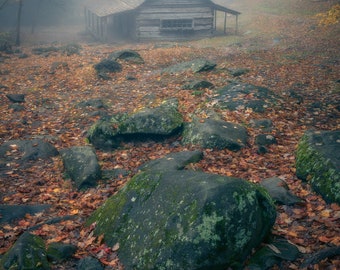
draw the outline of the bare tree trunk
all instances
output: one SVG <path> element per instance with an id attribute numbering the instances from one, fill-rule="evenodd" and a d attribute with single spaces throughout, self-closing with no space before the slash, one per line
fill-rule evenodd
<path id="1" fill-rule="evenodd" d="M 21 16 L 22 10 L 23 0 L 19 0 L 19 4 L 17 16 L 16 34 L 16 45 L 19 46 L 20 46 L 20 34 L 21 20 Z"/>
<path id="2" fill-rule="evenodd" d="M 32 34 L 33 34 L 37 25 L 37 22 L 40 15 L 40 13 L 42 2 L 44 0 L 39 0 L 38 5 L 37 7 L 35 16 L 33 16 L 32 21 L 31 35 Z"/>

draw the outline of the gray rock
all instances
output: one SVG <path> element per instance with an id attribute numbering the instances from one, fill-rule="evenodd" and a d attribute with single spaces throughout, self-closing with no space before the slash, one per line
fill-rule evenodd
<path id="1" fill-rule="evenodd" d="M 298 146 L 296 154 L 296 175 L 301 179 L 309 181 L 313 189 L 323 197 L 325 201 L 329 203 L 334 202 L 340 204 L 340 130 L 336 130 L 334 131 L 307 131 L 300 140 Z"/>
<path id="2" fill-rule="evenodd" d="M 92 147 L 86 146 L 80 146 L 78 147 L 73 147 L 66 149 L 60 150 L 61 154 L 66 173 L 73 180 L 75 184 L 78 189 L 82 189 L 95 186 L 97 182 L 101 177 L 101 171 L 96 154 Z"/>
<path id="3" fill-rule="evenodd" d="M 243 83 L 234 82 L 229 84 L 221 89 L 217 90 L 217 94 L 212 101 L 216 106 L 223 109 L 236 110 L 239 108 L 251 109 L 255 112 L 265 112 L 266 108 L 271 107 L 279 101 L 278 96 L 273 92 L 267 88 Z"/>
<path id="4" fill-rule="evenodd" d="M 102 265 L 96 258 L 92 257 L 85 257 L 80 260 L 77 266 L 77 270 L 104 270 L 104 268 Z"/>
<path id="5" fill-rule="evenodd" d="M 195 163 L 199 161 L 203 158 L 203 152 L 198 150 L 194 151 L 185 151 L 176 153 L 172 153 L 167 155 L 163 158 L 153 160 L 141 166 L 139 169 L 144 171 L 148 170 L 152 170 L 156 169 L 162 171 L 176 170 L 180 170 L 184 169 L 185 166 L 191 163 Z"/>
<path id="6" fill-rule="evenodd" d="M 6 142 L 0 146 L 0 171 L 2 167 L 6 170 L 7 169 L 12 169 L 12 165 L 17 168 L 17 165 L 24 167 L 29 167 L 35 161 L 41 159 L 46 159 L 58 155 L 59 153 L 55 147 L 49 143 L 41 139 L 34 139 L 32 140 L 13 140 Z M 8 164 L 12 164 L 10 167 Z M 5 164 L 7 166 L 1 166 Z"/>
<path id="7" fill-rule="evenodd" d="M 214 86 L 213 84 L 207 81 L 203 80 L 195 80 L 195 81 L 188 83 L 183 86 L 183 89 L 196 90 L 198 90 L 208 88 L 213 88 Z"/>
<path id="8" fill-rule="evenodd" d="M 88 133 L 88 139 L 96 148 L 107 149 L 118 147 L 121 141 L 128 140 L 137 140 L 157 139 L 172 136 L 181 130 L 183 123 L 183 116 L 177 111 L 178 101 L 175 99 L 171 99 L 164 102 L 159 106 L 154 108 L 145 108 L 130 115 L 126 114 L 118 114 L 106 119 L 100 120 L 92 126 Z"/>
<path id="9" fill-rule="evenodd" d="M 116 61 L 109 59 L 104 59 L 98 63 L 94 65 L 94 69 L 96 70 L 97 74 L 100 78 L 106 79 L 110 79 L 110 77 L 108 75 L 108 73 L 113 72 L 119 72 L 122 70 L 122 66 Z"/>
<path id="10" fill-rule="evenodd" d="M 43 211 L 51 207 L 51 205 L 0 205 L 0 223 L 10 223 L 14 221 L 23 218 L 26 214 L 30 214 L 32 215 Z"/>
<path id="11" fill-rule="evenodd" d="M 269 134 L 260 134 L 255 137 L 255 144 L 262 146 L 272 145 L 273 144 L 277 144 L 276 138 L 273 135 Z"/>
<path id="12" fill-rule="evenodd" d="M 21 103 L 25 102 L 25 94 L 7 94 L 6 96 L 11 102 L 16 103 Z"/>
<path id="13" fill-rule="evenodd" d="M 214 69 L 216 65 L 216 63 L 209 61 L 205 59 L 197 59 L 190 61 L 177 64 L 176 64 L 167 68 L 163 69 L 162 73 L 179 73 L 184 72 L 190 70 L 196 73 L 207 71 Z"/>
<path id="14" fill-rule="evenodd" d="M 243 126 L 234 123 L 222 121 L 223 120 L 204 119 L 204 123 L 196 120 L 192 122 L 185 125 L 184 128 L 182 142 L 183 144 L 187 144 L 200 145 L 201 147 L 208 148 L 224 149 L 226 148 L 233 151 L 237 151 L 245 146 L 248 138 L 247 131 Z"/>
<path id="15" fill-rule="evenodd" d="M 138 64 L 140 64 L 144 63 L 144 61 L 140 54 L 137 52 L 133 50 L 119 50 L 121 51 L 117 51 L 110 54 L 108 58 L 115 61 L 119 59 Z"/>
<path id="16" fill-rule="evenodd" d="M 27 232 L 24 232 L 15 243 L 11 249 L 1 258 L 0 263 L 0 269 L 14 269 L 37 270 L 45 270 L 50 269 L 47 259 L 45 248 L 45 245 L 43 239 L 35 235 L 31 234 Z"/>
<path id="17" fill-rule="evenodd" d="M 102 100 L 100 99 L 90 99 L 92 100 L 83 101 L 79 102 L 76 107 L 84 108 L 85 107 L 92 107 L 97 109 L 104 108 L 105 108 L 105 106 Z"/>
<path id="18" fill-rule="evenodd" d="M 245 180 L 197 172 L 172 170 L 164 172 L 155 170 L 138 173 L 129 182 L 118 194 L 111 197 L 87 221 L 88 226 L 96 221 L 95 235 L 104 234 L 106 243 L 110 246 L 119 244 L 118 255 L 126 269 L 227 269 L 229 265 L 234 269 L 238 269 L 253 249 L 257 247 L 269 232 L 276 219 L 276 211 L 269 196 L 265 190 Z"/>
<path id="19" fill-rule="evenodd" d="M 272 126 L 273 126 L 272 120 L 268 119 L 254 119 L 250 120 L 250 125 L 255 128 L 258 128 L 265 132 L 270 132 L 272 130 Z"/>
<path id="20" fill-rule="evenodd" d="M 271 269 L 275 265 L 279 265 L 283 261 L 295 261 L 300 255 L 298 248 L 284 239 L 274 239 L 270 244 L 266 245 L 257 251 L 251 258 L 248 265 L 247 265 L 246 269 L 251 270 L 264 270 Z"/>
<path id="21" fill-rule="evenodd" d="M 279 204 L 290 205 L 292 205 L 301 202 L 302 200 L 298 197 L 294 195 L 290 192 L 288 187 L 286 183 L 284 181 L 277 177 L 273 177 L 271 178 L 267 178 L 261 181 L 260 185 L 264 187 L 275 202 Z"/>
<path id="22" fill-rule="evenodd" d="M 24 111 L 25 109 L 26 108 L 22 105 L 17 103 L 14 103 L 9 106 L 10 109 L 13 109 L 14 112 Z"/>
<path id="23" fill-rule="evenodd" d="M 235 77 L 237 77 L 245 74 L 249 72 L 250 70 L 247 68 L 229 68 L 228 70 L 231 75 Z"/>

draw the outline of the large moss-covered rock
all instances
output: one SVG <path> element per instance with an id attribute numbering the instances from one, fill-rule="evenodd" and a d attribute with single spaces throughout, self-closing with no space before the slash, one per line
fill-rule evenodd
<path id="1" fill-rule="evenodd" d="M 89 130 L 88 135 L 90 142 L 99 148 L 114 148 L 118 146 L 122 140 L 128 140 L 132 138 L 135 140 L 144 139 L 152 139 L 170 136 L 180 130 L 183 124 L 183 118 L 177 109 L 178 105 L 178 101 L 175 99 L 171 99 L 164 102 L 159 106 L 154 108 L 145 108 L 130 115 L 124 114 L 115 115 L 107 119 L 101 120 L 98 122 Z"/>
<path id="2" fill-rule="evenodd" d="M 31 270 L 41 270 L 50 269 L 47 259 L 45 248 L 45 244 L 42 238 L 32 234 L 26 232 L 21 235 L 12 248 L 1 258 L 0 263 L 0 269 L 15 269 L 22 270 L 20 269 Z"/>
<path id="3" fill-rule="evenodd" d="M 299 142 L 296 154 L 296 173 L 298 177 L 304 180 L 308 180 L 311 184 L 312 188 L 324 198 L 328 202 L 336 202 L 340 205 L 340 130 L 335 131 L 307 131 Z"/>
<path id="4" fill-rule="evenodd" d="M 276 212 L 272 202 L 267 193 L 259 187 L 244 180 L 199 172 L 180 170 L 158 171 L 154 169 L 139 173 L 117 194 L 108 199 L 87 221 L 88 225 L 96 222 L 95 234 L 99 235 L 104 234 L 104 241 L 111 246 L 119 244 L 118 256 L 127 269 L 225 269 L 231 266 L 236 270 L 240 267 L 253 248 L 257 247 L 270 230 L 275 220 Z"/>
<path id="5" fill-rule="evenodd" d="M 189 144 L 200 145 L 201 147 L 208 148 L 224 149 L 226 148 L 235 151 L 239 150 L 246 145 L 247 139 L 248 137 L 246 128 L 238 124 L 233 123 L 220 120 L 209 119 L 205 119 L 203 122 L 195 120 L 190 123 L 186 124 L 184 128 L 182 142 L 184 144 Z"/>

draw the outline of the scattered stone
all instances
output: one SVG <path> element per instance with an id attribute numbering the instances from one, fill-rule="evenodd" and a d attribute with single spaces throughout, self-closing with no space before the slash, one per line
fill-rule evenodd
<path id="1" fill-rule="evenodd" d="M 42 47 L 34 48 L 32 49 L 32 53 L 36 55 L 43 55 L 47 56 L 50 54 L 48 53 L 54 52 L 58 52 L 59 50 L 60 49 L 54 46 L 49 46 L 51 47 Z"/>
<path id="2" fill-rule="evenodd" d="M 24 59 L 29 57 L 28 54 L 24 53 L 20 53 L 18 56 L 19 59 Z"/>
<path id="3" fill-rule="evenodd" d="M 95 71 L 96 69 L 97 74 L 105 74 L 111 72 L 119 72 L 122 70 L 122 66 L 116 61 L 108 59 L 105 59 L 94 65 Z"/>
<path id="4" fill-rule="evenodd" d="M 340 204 L 340 130 L 336 130 L 332 131 L 307 131 L 302 137 L 299 142 L 296 154 L 296 174 L 300 179 L 309 181 L 313 189 L 322 196 L 327 203 L 335 202 Z"/>
<path id="5" fill-rule="evenodd" d="M 18 239 L 13 246 L 0 260 L 0 269 L 15 269 L 42 270 L 46 270 L 50 269 L 47 259 L 47 255 L 45 249 L 45 245 L 43 239 L 35 235 L 31 234 L 25 231 Z"/>
<path id="6" fill-rule="evenodd" d="M 238 77 L 247 73 L 250 71 L 248 68 L 229 68 L 228 70 L 231 75 L 235 77 Z"/>
<path id="7" fill-rule="evenodd" d="M 279 100 L 277 95 L 273 92 L 267 88 L 243 83 L 233 82 L 222 88 L 218 90 L 216 96 L 212 99 L 212 103 L 219 108 L 224 109 L 234 110 L 243 109 L 251 109 L 255 112 L 264 112 L 267 108 L 271 107 L 276 104 Z"/>
<path id="8" fill-rule="evenodd" d="M 131 81 L 136 80 L 138 79 L 134 76 L 130 74 L 126 75 L 126 80 Z"/>
<path id="9" fill-rule="evenodd" d="M 82 107 L 80 108 L 88 107 L 92 107 L 98 109 L 105 108 L 105 106 L 102 100 L 100 99 L 90 99 L 92 100 L 83 101 L 79 102 L 76 106 L 77 107 Z"/>
<path id="10" fill-rule="evenodd" d="M 286 205 L 294 205 L 294 204 L 302 202 L 302 200 L 298 197 L 294 195 L 290 192 L 287 184 L 281 179 L 277 177 L 273 177 L 271 178 L 267 178 L 261 181 L 260 185 L 264 187 L 268 192 L 269 194 L 276 203 Z"/>
<path id="11" fill-rule="evenodd" d="M 276 211 L 269 196 L 264 189 L 260 189 L 254 184 L 242 179 L 232 178 L 192 171 L 180 170 L 158 171 L 155 166 L 151 171 L 147 170 L 134 176 L 120 192 L 107 200 L 87 221 L 87 226 L 96 221 L 95 235 L 105 235 L 105 241 L 108 246 L 119 245 L 118 254 L 120 260 L 127 269 L 225 269 L 229 267 L 235 269 L 241 265 L 250 254 L 266 237 L 275 221 Z"/>
<path id="12" fill-rule="evenodd" d="M 11 109 L 15 112 L 25 111 L 23 110 L 25 110 L 25 106 L 22 105 L 17 103 L 13 103 L 15 104 L 11 104 L 9 107 L 9 109 Z"/>
<path id="13" fill-rule="evenodd" d="M 73 256 L 77 249 L 77 247 L 71 244 L 67 244 L 58 242 L 53 242 L 49 244 L 47 248 L 47 257 L 50 262 L 55 263 L 60 263 L 67 260 Z"/>
<path id="14" fill-rule="evenodd" d="M 164 69 L 163 68 L 163 73 L 180 73 L 189 70 L 194 71 L 192 72 L 197 73 L 205 71 L 209 71 L 215 68 L 216 64 L 212 62 L 205 59 L 196 59 L 194 60 L 177 64 Z"/>
<path id="15" fill-rule="evenodd" d="M 255 137 L 255 144 L 257 144 L 259 146 L 266 146 L 274 144 L 277 144 L 276 138 L 272 135 L 270 134 L 260 134 Z"/>
<path id="16" fill-rule="evenodd" d="M 42 212 L 51 207 L 51 205 L 43 204 L 45 205 L 0 205 L 0 223 L 11 223 L 16 220 L 18 220 L 25 217 L 26 213 L 27 214 L 33 215 L 37 213 Z"/>
<path id="17" fill-rule="evenodd" d="M 233 151 L 237 151 L 244 147 L 245 147 L 248 137 L 247 130 L 242 126 L 234 123 L 222 121 L 223 120 L 204 119 L 203 123 L 202 121 L 195 120 L 190 123 L 187 123 L 184 127 L 182 139 L 182 143 L 186 145 L 189 144 L 198 145 L 204 148 L 228 149 Z"/>
<path id="18" fill-rule="evenodd" d="M 59 62 L 53 62 L 51 66 L 50 73 L 50 74 L 54 74 L 55 73 L 57 69 L 67 69 L 65 70 L 69 71 L 68 63 L 66 62 L 61 62 L 57 61 Z"/>
<path id="19" fill-rule="evenodd" d="M 297 100 L 297 104 L 299 104 L 303 103 L 304 99 L 303 100 L 303 96 L 302 96 L 295 91 L 291 89 L 290 91 L 289 89 L 289 95 L 290 97 L 295 99 Z"/>
<path id="20" fill-rule="evenodd" d="M 143 58 L 142 58 L 138 52 L 131 50 L 119 50 L 121 51 L 117 51 L 110 54 L 108 58 L 109 59 L 116 61 L 119 59 L 138 64 L 143 64 L 144 62 Z"/>
<path id="21" fill-rule="evenodd" d="M 262 145 L 259 145 L 257 151 L 258 155 L 259 153 L 260 155 L 265 154 L 269 151 L 268 148 Z"/>
<path id="22" fill-rule="evenodd" d="M 82 48 L 82 46 L 78 44 L 67 44 L 63 49 L 63 51 L 68 55 L 66 56 L 70 56 L 74 54 L 80 54 L 80 52 Z"/>
<path id="23" fill-rule="evenodd" d="M 46 159 L 58 155 L 59 153 L 55 147 L 49 143 L 41 139 L 34 139 L 32 140 L 13 140 L 6 142 L 0 146 L 0 172 L 2 167 L 8 170 L 10 170 L 19 166 L 25 167 L 29 167 L 33 163 L 29 161 L 35 161 L 41 159 Z"/>
<path id="24" fill-rule="evenodd" d="M 7 94 L 6 96 L 11 102 L 16 103 L 21 103 L 25 102 L 25 94 Z"/>
<path id="25" fill-rule="evenodd" d="M 272 120 L 268 119 L 254 119 L 250 120 L 250 125 L 255 128 L 258 128 L 265 132 L 270 132 L 272 130 L 272 126 L 273 126 Z"/>
<path id="26" fill-rule="evenodd" d="M 203 80 L 198 80 L 194 81 L 184 85 L 183 88 L 184 89 L 193 90 L 197 90 L 209 88 L 210 89 L 214 87 L 215 86 L 211 83 L 207 81 Z"/>
<path id="27" fill-rule="evenodd" d="M 185 151 L 176 153 L 172 153 L 167 155 L 163 158 L 153 160 L 142 165 L 139 169 L 143 171 L 156 169 L 160 171 L 179 170 L 186 168 L 184 167 L 191 163 L 196 163 L 202 159 L 203 157 L 203 152 L 198 150 L 194 151 Z"/>
<path id="28" fill-rule="evenodd" d="M 275 265 L 279 265 L 283 261 L 295 261 L 300 255 L 298 248 L 294 245 L 290 243 L 285 239 L 275 239 L 271 242 L 260 249 L 251 257 L 247 266 L 246 269 L 253 270 L 259 270 L 270 269 Z"/>
<path id="29" fill-rule="evenodd" d="M 89 256 L 89 257 L 82 258 L 79 262 L 77 268 L 77 270 L 104 270 L 104 268 L 100 262 L 96 258 L 92 257 Z"/>
<path id="30" fill-rule="evenodd" d="M 86 146 L 79 146 L 77 147 L 73 147 L 66 149 L 60 151 L 65 169 L 68 176 L 72 179 L 76 186 L 79 190 L 84 189 L 95 186 L 97 182 L 101 177 L 101 171 L 96 154 L 92 147 Z"/>

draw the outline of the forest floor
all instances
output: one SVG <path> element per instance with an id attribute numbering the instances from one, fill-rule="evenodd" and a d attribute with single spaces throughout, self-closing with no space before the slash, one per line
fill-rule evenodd
<path id="1" fill-rule="evenodd" d="M 276 176 L 286 181 L 291 191 L 302 199 L 303 203 L 293 206 L 277 206 L 278 216 L 272 232 L 276 235 L 281 235 L 297 246 L 302 253 L 311 254 L 328 246 L 340 245 L 340 205 L 327 203 L 312 191 L 310 185 L 298 179 L 295 174 L 295 151 L 299 140 L 306 130 L 335 130 L 340 128 L 339 114 L 340 100 L 340 64 L 339 51 L 340 29 L 339 24 L 326 27 L 319 26 L 315 14 L 328 8 L 328 2 L 295 1 L 281 1 L 280 7 L 274 0 L 248 1 L 240 21 L 239 36 L 222 36 L 196 41 L 173 43 L 112 44 L 82 43 L 80 54 L 67 55 L 60 51 L 42 55 L 31 54 L 35 46 L 25 45 L 19 49 L 29 57 L 23 59 L 16 54 L 2 54 L 4 60 L 0 65 L 0 145 L 7 140 L 43 137 L 53 144 L 58 150 L 72 146 L 87 145 L 86 132 L 100 116 L 90 116 L 91 108 L 85 110 L 76 106 L 81 101 L 97 98 L 105 101 L 107 113 L 133 112 L 143 107 L 154 106 L 165 99 L 175 97 L 179 99 L 179 109 L 187 122 L 194 116 L 206 117 L 211 107 L 208 100 L 214 93 L 214 89 L 207 89 L 200 93 L 185 90 L 181 87 L 190 80 L 203 79 L 213 83 L 216 90 L 234 79 L 227 70 L 234 68 L 246 68 L 250 71 L 237 79 L 243 82 L 267 87 L 282 97 L 285 106 L 268 108 L 265 113 L 256 113 L 250 110 L 219 111 L 226 121 L 244 124 L 247 128 L 251 138 L 248 146 L 237 152 L 226 150 L 204 149 L 204 158 L 199 163 L 192 165 L 192 169 L 218 174 L 239 177 L 256 183 L 265 178 Z M 114 194 L 137 172 L 137 168 L 147 161 L 162 157 L 170 152 L 196 149 L 167 141 L 162 143 L 161 142 L 128 143 L 112 152 L 96 151 L 102 169 L 124 169 L 131 173 L 113 181 L 100 182 L 97 187 L 81 192 L 74 189 L 70 181 L 64 179 L 62 160 L 59 156 L 50 161 L 37 161 L 32 167 L 22 170 L 14 168 L 0 178 L 0 204 L 52 204 L 51 208 L 43 214 L 28 216 L 16 223 L 3 226 L 0 230 L 0 254 L 5 253 L 26 229 L 58 216 L 77 215 L 78 219 L 42 226 L 34 232 L 49 242 L 59 241 L 78 245 L 77 259 L 91 254 L 108 266 L 120 268 L 116 252 L 103 244 L 102 237 L 95 237 L 89 228 L 84 227 L 84 220 L 110 196 Z M 93 66 L 111 53 L 122 49 L 132 49 L 138 52 L 146 62 L 142 65 L 123 62 L 123 71 L 111 74 L 112 80 L 99 80 Z M 273 133 L 279 144 L 270 146 L 268 154 L 258 155 L 254 139 L 258 131 L 250 127 L 250 119 L 271 118 L 274 126 Z M 180 62 L 194 59 L 200 57 L 217 62 L 216 70 L 205 73 L 195 74 L 188 72 L 177 74 L 161 74 L 161 69 Z M 25 93 L 24 111 L 11 111 L 6 94 Z M 340 269 L 340 257 L 322 261 L 308 269 Z M 303 259 L 283 264 L 283 269 L 298 269 Z M 71 264 L 58 266 L 54 269 L 70 269 Z M 51 68 L 58 62 L 67 64 L 60 65 L 52 72 Z M 235 2 L 232 8 L 243 10 Z M 133 76 L 137 80 L 127 80 L 125 76 Z M 298 99 L 291 95 L 292 91 L 298 95 Z M 251 11 L 257 4 L 256 12 Z"/>

